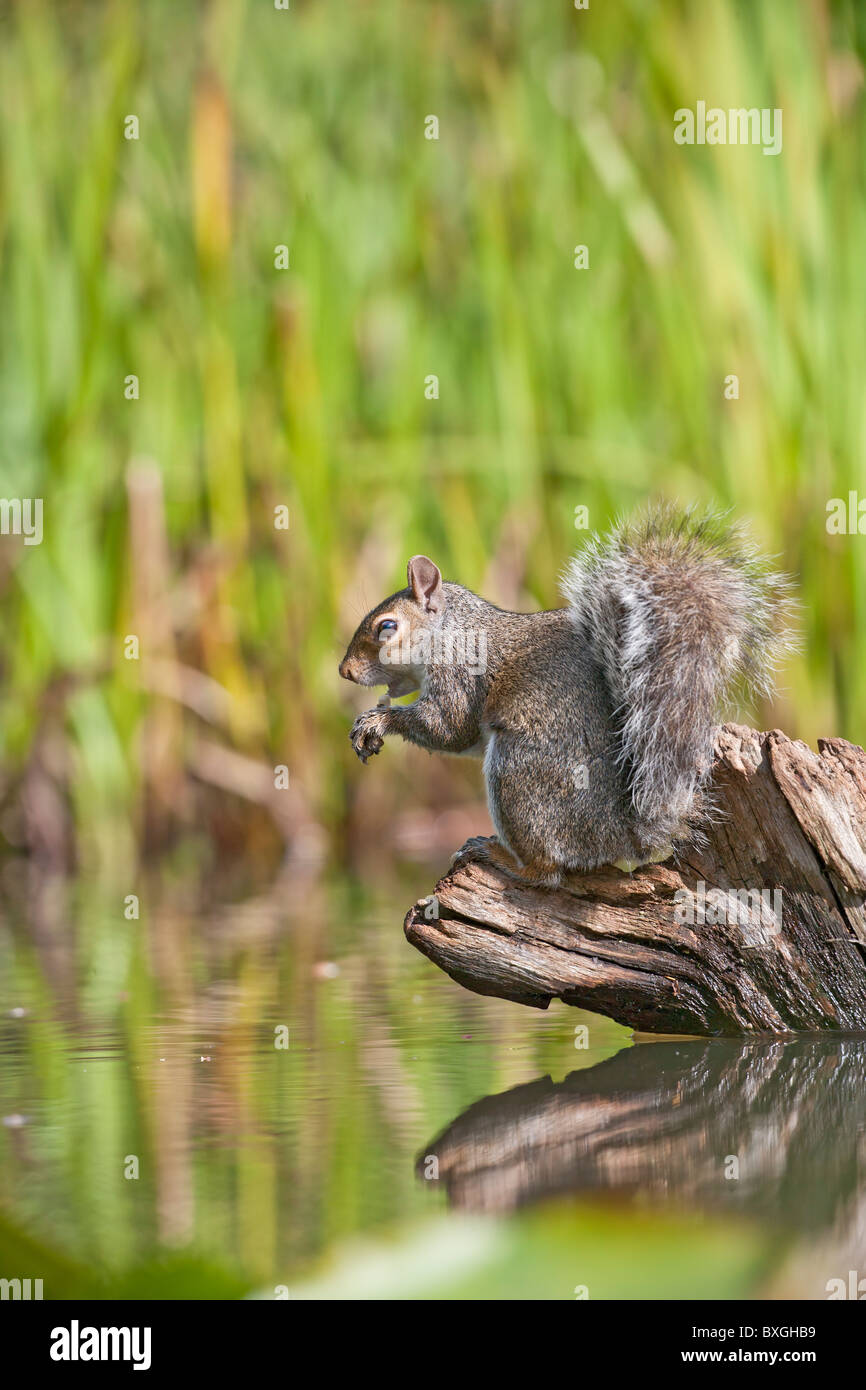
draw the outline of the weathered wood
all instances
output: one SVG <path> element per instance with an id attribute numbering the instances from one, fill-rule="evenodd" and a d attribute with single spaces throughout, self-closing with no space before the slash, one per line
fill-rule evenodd
<path id="1" fill-rule="evenodd" d="M 429 902 L 414 905 L 404 921 L 407 939 L 458 982 L 474 991 L 545 1009 L 554 997 L 643 1031 L 685 1034 L 777 1034 L 831 1030 L 866 1031 L 866 752 L 840 739 L 821 740 L 818 753 L 776 730 L 766 733 L 728 724 L 719 731 L 713 779 L 717 813 L 707 827 L 705 842 L 668 861 L 628 875 L 612 867 L 572 876 L 556 889 L 528 886 L 476 856 L 483 841 L 468 841 Z M 780 916 L 776 920 L 752 898 L 749 911 L 725 896 L 721 914 L 712 895 L 737 892 L 779 894 Z M 706 918 L 700 921 L 700 884 L 705 884 Z M 694 903 L 695 921 L 682 920 Z"/>

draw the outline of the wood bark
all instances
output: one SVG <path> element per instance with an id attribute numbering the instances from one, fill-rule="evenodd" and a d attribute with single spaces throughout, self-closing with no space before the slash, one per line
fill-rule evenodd
<path id="1" fill-rule="evenodd" d="M 774 1035 L 801 1032 L 866 1032 L 866 752 L 840 738 L 820 740 L 818 752 L 776 730 L 764 733 L 736 725 L 724 725 L 717 741 L 712 785 L 717 810 L 705 829 L 705 840 L 668 861 L 627 874 L 611 866 L 570 877 L 554 890 L 527 885 L 477 856 L 481 841 L 469 841 L 430 899 L 416 904 L 404 920 L 407 939 L 457 982 L 477 992 L 545 1009 L 553 999 L 610 1017 L 639 1031 L 674 1034 Z"/>

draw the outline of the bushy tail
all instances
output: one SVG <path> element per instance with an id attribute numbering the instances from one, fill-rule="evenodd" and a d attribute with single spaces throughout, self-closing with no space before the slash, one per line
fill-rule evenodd
<path id="1" fill-rule="evenodd" d="M 739 682 L 752 694 L 770 694 L 777 660 L 795 645 L 789 625 L 795 606 L 787 577 L 774 573 L 740 528 L 715 511 L 699 514 L 662 505 L 594 540 L 574 558 L 563 581 L 563 593 L 607 677 L 616 707 L 622 760 L 631 783 L 639 838 L 653 850 L 687 836 L 704 811 L 703 785 L 711 768 L 715 735 L 726 698 Z"/>

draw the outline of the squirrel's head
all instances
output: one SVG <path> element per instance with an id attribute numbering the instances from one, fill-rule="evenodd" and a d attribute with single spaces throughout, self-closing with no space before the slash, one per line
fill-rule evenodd
<path id="1" fill-rule="evenodd" d="M 366 615 L 355 633 L 339 667 L 339 673 L 343 678 L 364 686 L 386 685 L 391 697 L 398 697 L 420 689 L 424 674 L 425 633 L 440 620 L 445 602 L 441 572 L 431 560 L 423 556 L 414 556 L 407 565 L 407 588 L 392 595 Z"/>

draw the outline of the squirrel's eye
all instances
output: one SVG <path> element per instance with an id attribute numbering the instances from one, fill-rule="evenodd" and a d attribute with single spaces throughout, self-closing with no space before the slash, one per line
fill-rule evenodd
<path id="1" fill-rule="evenodd" d="M 381 638 L 384 635 L 389 632 L 396 631 L 397 627 L 396 621 L 390 620 L 384 620 L 377 626 L 377 636 Z"/>

